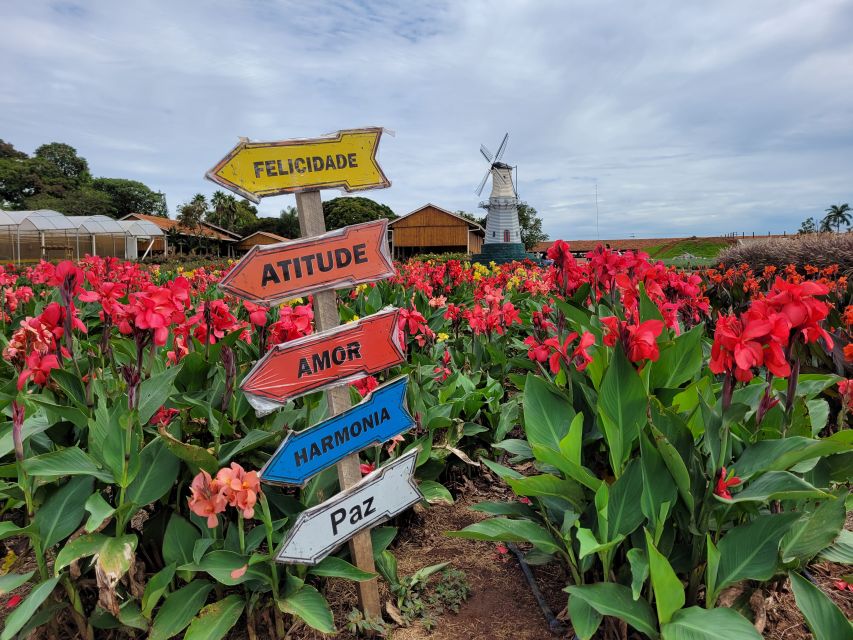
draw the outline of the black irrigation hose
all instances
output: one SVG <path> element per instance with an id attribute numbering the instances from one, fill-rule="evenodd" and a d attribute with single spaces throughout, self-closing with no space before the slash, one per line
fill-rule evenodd
<path id="1" fill-rule="evenodd" d="M 511 550 L 516 557 L 523 573 L 531 589 L 531 591 L 541 610 L 548 624 L 549 630 L 556 635 L 564 635 L 569 631 L 553 614 L 536 582 L 535 578 L 529 566 L 525 560 L 522 553 L 514 543 L 507 543 L 508 550 Z M 577 636 L 573 635 L 573 640 L 578 640 Z"/>

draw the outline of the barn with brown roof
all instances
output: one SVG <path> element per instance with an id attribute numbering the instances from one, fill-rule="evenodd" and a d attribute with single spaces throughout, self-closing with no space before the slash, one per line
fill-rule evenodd
<path id="1" fill-rule="evenodd" d="M 389 222 L 388 229 L 388 238 L 393 258 L 400 259 L 424 253 L 480 253 L 486 231 L 477 223 L 430 203 L 423 206 L 401 217 Z"/>
<path id="2" fill-rule="evenodd" d="M 170 251 L 180 255 L 194 251 L 222 256 L 234 256 L 234 246 L 240 239 L 240 235 L 226 229 L 201 221 L 196 229 L 190 229 L 176 220 L 164 217 L 138 213 L 132 213 L 125 216 L 120 220 L 138 220 L 150 222 L 159 227 L 169 237 L 168 244 Z M 166 245 L 165 238 L 156 238 L 154 245 L 150 248 L 152 253 L 164 253 Z"/>

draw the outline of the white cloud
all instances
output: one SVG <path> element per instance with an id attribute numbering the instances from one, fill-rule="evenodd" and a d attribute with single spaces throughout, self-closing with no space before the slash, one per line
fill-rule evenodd
<path id="1" fill-rule="evenodd" d="M 478 151 L 481 142 L 493 148 L 505 131 L 511 131 L 506 160 L 518 165 L 520 194 L 539 210 L 552 237 L 595 237 L 594 183 L 598 182 L 601 237 L 796 230 L 801 220 L 836 202 L 853 201 L 853 47 L 849 43 L 853 5 L 844 1 L 687 3 L 661 0 L 640 6 L 616 1 L 532 2 L 181 2 L 114 3 L 105 0 L 83 3 L 36 1 L 0 4 L 0 58 L 7 62 L 0 90 L 0 135 L 26 151 L 53 139 L 75 145 L 97 175 L 133 177 L 165 192 L 172 210 L 195 193 L 215 190 L 202 176 L 242 136 L 260 139 L 307 137 L 342 128 L 376 124 L 396 130 L 396 137 L 383 139 L 380 159 L 394 186 L 367 194 L 403 214 L 430 200 L 446 208 L 474 210 L 479 200 L 473 192 L 486 167 Z M 270 216 L 293 201 L 290 196 L 265 200 L 261 211 Z"/>

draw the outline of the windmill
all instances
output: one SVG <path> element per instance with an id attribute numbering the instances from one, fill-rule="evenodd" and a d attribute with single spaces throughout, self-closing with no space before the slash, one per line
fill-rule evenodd
<path id="1" fill-rule="evenodd" d="M 518 198 L 512 178 L 512 167 L 501 161 L 509 137 L 507 132 L 494 155 L 482 144 L 479 151 L 489 164 L 489 168 L 483 178 L 476 192 L 480 196 L 490 175 L 492 176 L 492 190 L 488 201 L 480 204 L 487 212 L 485 245 L 505 245 L 497 254 L 498 246 L 488 252 L 484 246 L 482 257 L 487 258 L 494 253 L 496 258 L 507 254 L 508 259 L 523 259 L 527 257 L 521 242 L 520 227 L 518 217 Z"/>

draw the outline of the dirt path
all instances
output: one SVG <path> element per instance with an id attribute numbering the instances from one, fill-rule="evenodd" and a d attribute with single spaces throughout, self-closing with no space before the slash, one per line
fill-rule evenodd
<path id="1" fill-rule="evenodd" d="M 464 571 L 471 588 L 470 596 L 457 614 L 447 611 L 437 619 L 435 628 L 430 631 L 418 622 L 407 628 L 396 627 L 388 637 L 392 640 L 469 640 L 487 638 L 494 640 L 550 640 L 556 637 L 551 632 L 512 553 L 500 554 L 495 543 L 472 541 L 446 536 L 444 532 L 457 530 L 488 517 L 469 508 L 482 501 L 512 499 L 502 487 L 467 484 L 455 505 L 434 505 L 427 509 L 417 509 L 401 527 L 392 551 L 397 558 L 400 576 L 408 575 L 428 565 L 449 561 L 454 569 Z M 338 628 L 343 630 L 345 614 L 355 605 L 355 590 L 351 583 L 331 580 L 326 595 L 333 607 Z M 544 582 L 559 581 L 545 589 L 555 614 L 565 607 L 567 597 L 559 589 L 566 584 L 561 577 L 544 573 L 537 568 L 537 578 Z M 343 631 L 337 638 L 349 640 L 352 636 Z M 382 582 L 383 602 L 387 601 L 387 593 Z"/>

